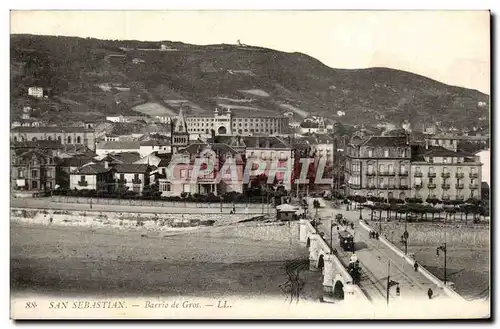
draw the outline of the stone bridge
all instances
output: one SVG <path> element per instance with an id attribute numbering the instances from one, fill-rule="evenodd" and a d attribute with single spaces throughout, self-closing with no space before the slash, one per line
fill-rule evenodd
<path id="1" fill-rule="evenodd" d="M 322 271 L 323 276 L 324 300 L 329 299 L 329 296 L 344 296 L 341 299 L 348 301 L 358 301 L 362 300 L 368 302 L 366 295 L 361 290 L 358 286 L 354 284 L 351 276 L 344 267 L 340 261 L 331 251 L 330 247 L 307 219 L 300 219 L 299 235 L 300 243 L 309 249 L 310 271 Z"/>

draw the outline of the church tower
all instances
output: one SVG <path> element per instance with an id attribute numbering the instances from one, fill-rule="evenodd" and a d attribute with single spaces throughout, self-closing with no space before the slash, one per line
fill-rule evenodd
<path id="1" fill-rule="evenodd" d="M 177 153 L 178 149 L 183 148 L 189 145 L 189 134 L 187 129 L 187 125 L 182 111 L 182 106 L 181 108 L 178 117 L 174 120 L 171 121 L 171 143 L 172 153 Z"/>

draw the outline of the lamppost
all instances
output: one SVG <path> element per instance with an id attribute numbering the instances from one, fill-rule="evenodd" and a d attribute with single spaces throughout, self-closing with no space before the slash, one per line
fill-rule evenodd
<path id="1" fill-rule="evenodd" d="M 391 280 L 390 279 L 390 261 L 389 259 L 388 265 L 388 269 L 387 286 L 386 295 L 387 305 L 389 305 L 389 297 L 390 289 L 391 287 L 397 285 L 398 287 L 399 283 L 398 282 Z"/>
<path id="2" fill-rule="evenodd" d="M 447 254 L 446 235 L 446 217 L 445 217 L 444 236 L 444 244 L 438 247 L 436 251 L 437 256 L 439 256 L 439 252 L 440 250 L 444 252 L 444 283 L 446 286 L 447 280 Z"/>
<path id="3" fill-rule="evenodd" d="M 409 234 L 407 230 L 407 218 L 405 215 L 405 230 L 403 234 L 403 236 L 405 247 L 405 255 L 407 255 L 408 240 Z"/>
<path id="4" fill-rule="evenodd" d="M 362 206 L 363 205 L 359 204 L 359 212 L 360 210 L 359 215 L 359 219 L 362 220 L 363 219 L 362 216 Z"/>

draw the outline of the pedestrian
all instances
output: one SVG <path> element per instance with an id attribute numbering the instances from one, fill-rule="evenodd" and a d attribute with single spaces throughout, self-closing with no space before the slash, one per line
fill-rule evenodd
<path id="1" fill-rule="evenodd" d="M 351 256 L 350 261 L 350 263 L 356 263 L 357 259 L 357 257 L 355 253 L 354 252 Z"/>
<path id="2" fill-rule="evenodd" d="M 232 209 L 233 213 L 234 215 L 236 211 L 235 209 L 235 206 L 233 204 L 233 211 Z"/>
<path id="3" fill-rule="evenodd" d="M 427 293 L 430 300 L 431 298 L 432 300 L 433 292 L 431 288 L 429 288 Z"/>
<path id="4" fill-rule="evenodd" d="M 419 266 L 417 262 L 415 260 L 414 265 L 414 269 L 416 273 L 418 270 L 418 266 Z"/>
<path id="5" fill-rule="evenodd" d="M 379 232 L 376 232 L 375 235 L 376 239 L 379 240 Z"/>

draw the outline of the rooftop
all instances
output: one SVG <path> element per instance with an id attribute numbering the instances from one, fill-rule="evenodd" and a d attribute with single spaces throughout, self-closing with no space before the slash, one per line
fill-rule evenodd
<path id="1" fill-rule="evenodd" d="M 94 132 L 94 129 L 89 129 L 85 127 L 58 127 L 41 126 L 37 127 L 16 127 L 11 129 L 11 132 L 24 133 L 48 133 L 79 132 Z"/>
<path id="2" fill-rule="evenodd" d="M 147 164 L 119 164 L 115 166 L 115 168 L 117 173 L 146 173 L 148 170 L 150 166 Z"/>
<path id="3" fill-rule="evenodd" d="M 131 141 L 104 141 L 106 142 L 102 142 L 97 145 L 97 149 L 105 149 L 112 150 L 114 149 L 119 150 L 128 149 L 133 150 L 137 150 L 141 147 L 139 142 Z"/>
<path id="4" fill-rule="evenodd" d="M 171 144 L 170 139 L 166 139 L 162 140 L 151 139 L 140 143 L 140 146 L 166 146 Z"/>
<path id="5" fill-rule="evenodd" d="M 89 164 L 83 166 L 71 173 L 71 174 L 80 175 L 90 175 L 104 173 L 109 171 L 110 169 L 109 168 L 105 168 L 103 165 L 99 164 Z"/>
<path id="6" fill-rule="evenodd" d="M 404 136 L 371 136 L 360 146 L 382 147 L 404 147 L 408 146 L 407 138 Z"/>
<path id="7" fill-rule="evenodd" d="M 283 142 L 283 141 L 276 137 L 271 137 L 251 136 L 244 136 L 243 139 L 248 149 L 249 148 L 261 148 L 280 149 L 284 149 L 289 147 Z"/>

